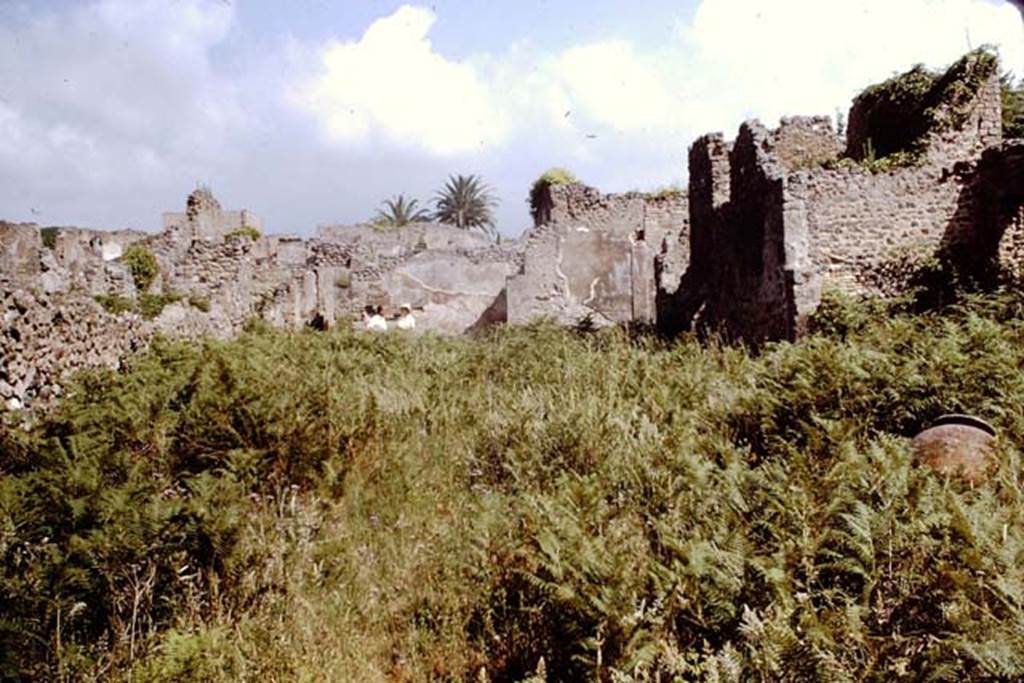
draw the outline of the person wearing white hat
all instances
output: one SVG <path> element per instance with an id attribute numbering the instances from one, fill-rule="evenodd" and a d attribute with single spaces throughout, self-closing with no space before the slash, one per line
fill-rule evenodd
<path id="1" fill-rule="evenodd" d="M 401 314 L 396 323 L 398 328 L 402 330 L 413 330 L 416 326 L 416 320 L 412 313 L 412 308 L 410 304 L 403 304 L 400 308 Z"/>

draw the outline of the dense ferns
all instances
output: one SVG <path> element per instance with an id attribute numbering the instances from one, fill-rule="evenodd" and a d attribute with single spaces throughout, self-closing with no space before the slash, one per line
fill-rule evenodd
<path id="1" fill-rule="evenodd" d="M 686 339 L 670 344 L 616 330 L 584 334 L 541 325 L 468 339 L 254 331 L 230 343 L 158 344 L 124 372 L 83 375 L 58 412 L 28 431 L 10 428 L 0 438 L 0 679 L 244 680 L 983 681 L 1024 678 L 1024 513 L 1018 445 L 1024 442 L 1024 296 L 1011 293 L 973 299 L 939 313 L 911 316 L 874 304 L 832 300 L 809 340 L 765 348 L 758 354 Z M 976 489 L 913 466 L 907 438 L 944 412 L 976 412 L 999 428 L 999 470 Z"/>

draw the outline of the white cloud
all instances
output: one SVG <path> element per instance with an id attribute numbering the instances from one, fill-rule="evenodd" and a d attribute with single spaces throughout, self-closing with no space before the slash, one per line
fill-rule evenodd
<path id="1" fill-rule="evenodd" d="M 502 116 L 489 90 L 473 66 L 467 63 L 449 60 L 435 51 L 427 35 L 436 18 L 428 9 L 405 5 L 391 15 L 373 23 L 358 42 L 331 43 L 322 53 L 322 71 L 298 89 L 296 100 L 321 121 L 331 138 L 342 143 L 369 143 L 381 141 L 419 148 L 438 155 L 458 154 L 491 147 L 501 142 L 506 133 Z"/>
<path id="2" fill-rule="evenodd" d="M 564 89 L 564 99 L 578 112 L 595 122 L 624 131 L 634 131 L 663 128 L 672 124 L 677 103 L 669 82 L 651 58 L 639 56 L 631 44 L 622 40 L 615 40 L 569 48 L 556 57 L 550 67 L 555 83 Z"/>
<path id="3" fill-rule="evenodd" d="M 787 113 L 831 113 L 835 107 L 845 108 L 851 97 L 863 87 L 920 62 L 938 68 L 954 61 L 970 47 L 994 43 L 1000 50 L 1005 67 L 1019 71 L 1024 64 L 1024 34 L 1019 13 L 1008 3 L 995 3 L 985 0 L 861 0 L 854 2 L 811 0 L 774 0 L 770 3 L 751 3 L 746 0 L 702 0 L 691 23 L 679 32 L 699 96 L 710 98 L 723 122 L 734 123 L 739 115 L 756 115 L 769 122 Z"/>

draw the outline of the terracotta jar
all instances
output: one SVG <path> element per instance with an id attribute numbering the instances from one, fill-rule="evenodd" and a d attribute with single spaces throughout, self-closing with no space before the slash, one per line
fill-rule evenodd
<path id="1" fill-rule="evenodd" d="M 992 443 L 995 437 L 995 429 L 987 422 L 974 416 L 958 414 L 949 414 L 937 418 L 930 427 L 915 436 L 912 443 L 916 460 L 943 474 L 957 474 L 969 481 L 976 483 L 984 479 L 992 463 L 993 454 Z"/>

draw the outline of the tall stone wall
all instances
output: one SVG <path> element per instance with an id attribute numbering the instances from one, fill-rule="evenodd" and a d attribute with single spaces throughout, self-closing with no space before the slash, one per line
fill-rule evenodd
<path id="1" fill-rule="evenodd" d="M 701 292 L 700 311 L 693 311 L 703 324 L 727 336 L 749 340 L 786 337 L 792 334 L 791 303 L 787 287 L 794 277 L 786 249 L 783 215 L 783 191 L 786 167 L 768 151 L 773 147 L 771 132 L 755 120 L 743 124 L 734 144 L 726 148 L 716 136 L 700 142 L 691 151 L 691 157 L 699 161 L 696 187 L 691 212 L 694 251 L 691 262 L 699 274 L 691 285 Z"/>
<path id="2" fill-rule="evenodd" d="M 959 126 L 938 126 L 924 136 L 918 161 L 908 166 L 895 165 L 875 173 L 864 164 L 827 158 L 843 148 L 826 118 L 787 119 L 773 132 L 755 121 L 744 123 L 732 148 L 717 134 L 698 139 L 690 149 L 691 260 L 679 293 L 670 299 L 678 328 L 697 326 L 754 343 L 771 339 L 792 339 L 802 334 L 825 289 L 837 288 L 853 292 L 881 292 L 879 274 L 885 264 L 909 254 L 927 255 L 941 250 L 963 262 L 977 263 L 982 241 L 979 201 L 990 205 L 995 199 L 980 200 L 980 189 L 990 184 L 975 171 L 983 151 L 1001 136 L 1001 109 L 997 74 L 992 73 L 968 102 L 957 102 Z M 939 113 L 939 121 L 954 120 Z"/>

